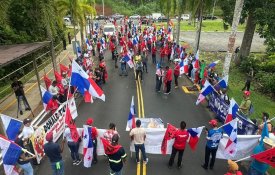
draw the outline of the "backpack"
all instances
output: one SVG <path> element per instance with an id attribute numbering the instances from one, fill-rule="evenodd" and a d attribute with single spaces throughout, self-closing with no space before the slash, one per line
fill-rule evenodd
<path id="1" fill-rule="evenodd" d="M 137 62 L 137 70 L 142 70 L 142 63 L 141 62 Z"/>
<path id="2" fill-rule="evenodd" d="M 253 104 L 251 103 L 250 107 L 249 108 L 249 115 L 253 114 L 255 111 Z"/>

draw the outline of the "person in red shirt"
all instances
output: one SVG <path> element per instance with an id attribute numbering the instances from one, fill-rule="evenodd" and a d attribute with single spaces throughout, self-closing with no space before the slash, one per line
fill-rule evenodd
<path id="1" fill-rule="evenodd" d="M 160 55 L 161 59 L 160 57 L 160 62 L 159 62 L 161 66 L 164 61 L 165 53 L 166 52 L 164 47 L 162 47 L 160 51 Z"/>
<path id="2" fill-rule="evenodd" d="M 178 78 L 180 74 L 180 66 L 178 62 L 175 63 L 174 72 L 175 86 L 175 88 L 178 88 Z"/>
<path id="3" fill-rule="evenodd" d="M 97 42 L 97 52 L 100 53 L 101 44 L 99 40 Z"/>
<path id="4" fill-rule="evenodd" d="M 173 139 L 174 137 L 175 141 L 172 147 L 172 152 L 168 165 L 169 169 L 170 167 L 171 169 L 174 162 L 175 157 L 177 152 L 179 152 L 178 157 L 178 158 L 177 166 L 179 169 L 182 168 L 182 159 L 185 148 L 187 142 L 189 142 L 190 136 L 190 135 L 186 129 L 186 125 L 185 121 L 181 121 L 180 125 L 180 129 L 178 129 L 175 133 Z"/>
<path id="5" fill-rule="evenodd" d="M 171 93 L 171 89 L 172 75 L 172 70 L 173 69 L 169 68 L 169 66 L 166 66 L 166 73 L 164 81 L 166 86 L 166 93 L 163 94 L 170 94 Z"/>
<path id="6" fill-rule="evenodd" d="M 93 148 L 93 163 L 96 164 L 97 162 L 97 151 L 96 153 L 97 147 L 97 142 L 98 132 L 95 126 L 94 128 L 92 125 L 93 124 L 93 120 L 92 118 L 88 118 L 86 121 L 86 125 L 88 125 L 92 127 L 91 131 L 92 131 Z"/>
<path id="7" fill-rule="evenodd" d="M 56 95 L 54 95 L 47 105 L 46 110 L 47 111 L 51 111 L 52 116 L 58 108 L 59 107 L 59 103 L 57 99 L 58 99 Z"/>
<path id="8" fill-rule="evenodd" d="M 153 44 L 152 49 L 152 60 L 153 64 L 156 64 L 156 53 L 157 49 L 155 45 L 156 44 Z"/>

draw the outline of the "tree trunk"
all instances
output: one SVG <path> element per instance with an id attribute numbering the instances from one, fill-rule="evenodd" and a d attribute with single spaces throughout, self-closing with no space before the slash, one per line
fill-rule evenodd
<path id="1" fill-rule="evenodd" d="M 196 53 L 199 49 L 200 40 L 201 32 L 202 22 L 203 6 L 203 0 L 201 0 L 200 7 L 199 15 L 198 28 L 196 32 L 195 47 L 194 53 Z"/>
<path id="2" fill-rule="evenodd" d="M 168 32 L 170 18 L 171 2 L 172 1 L 168 0 L 167 3 L 167 30 Z"/>
<path id="3" fill-rule="evenodd" d="M 242 42 L 239 55 L 235 62 L 236 65 L 240 65 L 241 61 L 241 59 L 247 57 L 250 53 L 250 51 L 254 34 L 256 28 L 256 24 L 253 12 L 249 12 L 249 16 L 248 17 L 246 26 Z"/>
<path id="4" fill-rule="evenodd" d="M 223 69 L 223 76 L 227 76 L 229 74 L 229 70 L 233 53 L 236 37 L 237 30 L 239 22 L 241 15 L 242 10 L 243 8 L 244 0 L 236 0 L 236 2 L 235 7 L 233 20 L 232 25 L 232 29 L 231 33 L 229 37 L 228 46 L 228 50 L 226 55 L 224 64 Z"/>
<path id="5" fill-rule="evenodd" d="M 180 4 L 181 0 L 178 0 L 178 6 L 179 4 L 178 9 L 178 14 L 177 29 L 177 36 L 176 40 L 177 38 L 176 42 L 178 46 L 179 45 L 180 33 L 180 28 L 181 16 L 183 7 L 182 9 L 181 4 L 182 6 L 181 2 Z"/>

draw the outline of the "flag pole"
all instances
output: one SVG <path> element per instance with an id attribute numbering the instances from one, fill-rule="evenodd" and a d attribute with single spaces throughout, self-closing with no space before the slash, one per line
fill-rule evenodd
<path id="1" fill-rule="evenodd" d="M 35 155 L 27 150 L 28 149 L 25 149 L 21 147 L 23 152 L 27 153 L 34 157 L 35 157 Z"/>
<path id="2" fill-rule="evenodd" d="M 235 163 L 245 160 L 246 160 L 252 157 L 250 156 L 246 156 L 248 157 L 245 157 L 241 159 L 235 161 Z"/>
<path id="3" fill-rule="evenodd" d="M 275 120 L 275 117 L 274 117 L 268 121 L 270 122 L 274 120 Z M 264 124 L 264 123 L 260 125 L 261 126 L 265 125 Z"/>
<path id="4" fill-rule="evenodd" d="M 229 123 L 231 122 L 229 122 L 224 124 L 217 129 L 219 129 L 223 127 Z M 240 119 L 237 118 L 233 119 L 238 121 Z M 232 121 L 233 121 L 233 120 L 232 119 Z"/>

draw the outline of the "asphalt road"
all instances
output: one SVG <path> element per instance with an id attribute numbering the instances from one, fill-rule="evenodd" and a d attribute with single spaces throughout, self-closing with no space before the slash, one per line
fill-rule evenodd
<path id="1" fill-rule="evenodd" d="M 119 69 L 115 69 L 109 51 L 105 55 L 109 77 L 108 82 L 103 87 L 106 97 L 106 102 L 102 102 L 101 100 L 97 100 L 92 104 L 82 102 L 78 108 L 78 117 L 76 121 L 78 127 L 82 127 L 88 117 L 94 118 L 94 125 L 98 128 L 107 128 L 110 122 L 116 123 L 118 131 L 120 135 L 120 144 L 124 147 L 128 154 L 127 162 L 124 166 L 123 175 L 135 175 L 137 166 L 135 162 L 135 158 L 130 156 L 129 147 L 130 139 L 125 129 L 127 119 L 132 95 L 136 96 L 136 84 L 133 71 L 128 68 L 128 76 L 119 76 Z M 154 89 L 155 87 L 155 68 L 150 59 L 148 68 L 149 74 L 144 73 L 144 80 L 142 83 L 142 88 L 144 104 L 145 117 L 156 116 L 161 117 L 164 123 L 170 123 L 179 127 L 179 123 L 183 120 L 187 122 L 187 127 L 196 127 L 206 125 L 211 117 L 211 115 L 204 106 L 195 106 L 196 95 L 185 94 L 181 89 L 174 89 L 174 81 L 172 84 L 172 93 L 168 96 L 161 93 L 156 93 Z M 226 162 L 223 160 L 217 160 L 214 169 L 206 171 L 200 166 L 204 161 L 205 136 L 203 133 L 196 151 L 192 152 L 188 145 L 185 151 L 183 158 L 183 167 L 179 171 L 175 166 L 171 169 L 168 169 L 167 164 L 170 156 L 156 155 L 148 155 L 149 159 L 147 166 L 147 175 L 166 175 L 171 174 L 178 175 L 186 173 L 196 175 L 214 175 L 226 173 Z M 98 163 L 90 168 L 84 168 L 82 164 L 78 166 L 73 166 L 69 151 L 66 145 L 65 150 L 63 154 L 63 158 L 65 162 L 65 175 L 91 174 L 102 175 L 109 174 L 107 161 L 104 156 L 100 156 Z M 50 165 L 46 157 L 40 166 L 35 166 L 36 174 L 43 175 L 51 175 L 51 170 Z M 189 83 L 185 76 L 179 79 L 180 86 Z M 135 98 L 135 103 L 137 108 L 137 98 Z"/>

